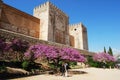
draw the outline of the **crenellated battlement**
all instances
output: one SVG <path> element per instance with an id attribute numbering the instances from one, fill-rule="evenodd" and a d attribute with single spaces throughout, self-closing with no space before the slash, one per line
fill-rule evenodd
<path id="1" fill-rule="evenodd" d="M 56 6 L 53 4 L 49 2 L 50 9 L 51 8 L 55 8 L 53 9 L 57 12 L 59 12 L 67 17 L 69 16 L 64 13 L 66 12 L 64 12 Z"/>
<path id="2" fill-rule="evenodd" d="M 67 17 L 69 16 L 67 15 L 61 10 L 56 6 L 50 2 L 48 0 L 47 2 L 34 8 L 34 12 L 36 12 L 46 8 L 53 9 L 54 9 L 55 12 L 59 12 Z"/>
<path id="3" fill-rule="evenodd" d="M 73 30 L 73 29 L 83 25 L 81 22 L 80 23 L 74 24 L 70 24 L 69 26 L 69 30 Z"/>
<path id="4" fill-rule="evenodd" d="M 86 27 L 80 22 L 81 23 L 74 24 L 70 24 L 69 26 L 69 30 L 73 30 L 73 29 L 81 26 L 85 31 Z"/>
<path id="5" fill-rule="evenodd" d="M 82 25 L 81 21 L 80 23 L 72 24 L 69 25 L 69 27 L 73 27 L 77 26 Z"/>
<path id="6" fill-rule="evenodd" d="M 75 42 L 74 44 L 76 48 L 84 49 L 88 50 L 88 46 L 87 35 L 87 30 L 85 26 L 80 22 L 81 23 L 73 24 L 69 25 L 69 30 L 70 36 L 71 34 L 74 38 Z"/>
<path id="7" fill-rule="evenodd" d="M 48 6 L 49 2 L 45 2 L 47 3 L 44 3 L 41 5 L 35 7 L 34 10 L 34 11 L 38 10 L 37 11 L 40 9 L 44 8 Z"/>

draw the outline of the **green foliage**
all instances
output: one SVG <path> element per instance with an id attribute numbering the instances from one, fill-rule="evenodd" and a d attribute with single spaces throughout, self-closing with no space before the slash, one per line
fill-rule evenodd
<path id="1" fill-rule="evenodd" d="M 108 52 L 108 53 L 113 56 L 112 48 L 110 46 Z"/>
<path id="2" fill-rule="evenodd" d="M 55 67 L 54 63 L 49 63 L 49 66 L 51 69 L 55 69 Z M 59 66 L 58 65 L 58 67 L 59 67 Z"/>
<path id="3" fill-rule="evenodd" d="M 94 61 L 92 57 L 87 57 L 88 61 L 87 64 L 90 64 L 88 65 L 92 67 L 103 68 L 109 68 L 111 66 L 113 68 L 115 64 L 114 62 L 106 62 L 106 63 Z"/>
<path id="4" fill-rule="evenodd" d="M 89 64 L 89 66 L 92 66 L 93 62 L 93 61 L 92 57 L 88 56 L 87 59 L 87 61 L 88 59 L 87 64 Z"/>
<path id="5" fill-rule="evenodd" d="M 98 67 L 98 62 L 93 61 L 93 58 L 89 56 L 87 58 L 88 61 L 87 64 L 92 67 Z"/>
<path id="6" fill-rule="evenodd" d="M 77 65 L 77 62 L 70 62 L 68 63 L 70 67 L 71 65 L 73 67 Z"/>
<path id="7" fill-rule="evenodd" d="M 90 57 L 87 57 L 88 62 L 86 63 L 91 67 L 95 67 L 102 68 L 103 67 L 103 63 L 102 62 L 98 62 L 94 61 L 92 57 L 88 56 Z"/>
<path id="8" fill-rule="evenodd" d="M 108 62 L 107 65 L 108 69 L 111 65 L 111 68 L 114 68 L 115 64 L 115 62 Z"/>
<path id="9" fill-rule="evenodd" d="M 106 48 L 104 46 L 104 51 L 106 54 Z"/>
<path id="10" fill-rule="evenodd" d="M 22 64 L 22 68 L 26 70 L 28 70 L 29 66 L 30 63 L 28 61 L 24 61 Z"/>

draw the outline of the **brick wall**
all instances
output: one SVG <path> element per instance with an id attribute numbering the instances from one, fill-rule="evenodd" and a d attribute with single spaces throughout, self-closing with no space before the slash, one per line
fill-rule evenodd
<path id="1" fill-rule="evenodd" d="M 8 5 L 3 3 L 2 6 L 1 18 L 0 23 L 0 28 L 15 32 L 20 33 L 34 37 L 38 38 L 40 34 L 39 33 L 40 27 L 39 29 L 40 25 L 40 19 L 34 17 L 30 15 L 19 10 Z"/>

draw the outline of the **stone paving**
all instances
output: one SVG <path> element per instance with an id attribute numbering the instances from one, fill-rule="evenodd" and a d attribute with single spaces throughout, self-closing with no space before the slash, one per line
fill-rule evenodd
<path id="1" fill-rule="evenodd" d="M 9 79 L 12 80 L 120 80 L 120 76 L 119 78 L 120 74 L 120 70 L 118 69 L 108 69 L 94 68 L 86 68 L 82 69 L 75 69 L 73 70 L 78 71 L 87 72 L 84 74 L 71 74 L 73 75 L 69 74 L 69 77 L 66 77 L 58 75 L 47 75 L 49 74 L 39 75 L 33 76 L 21 78 L 13 79 Z"/>

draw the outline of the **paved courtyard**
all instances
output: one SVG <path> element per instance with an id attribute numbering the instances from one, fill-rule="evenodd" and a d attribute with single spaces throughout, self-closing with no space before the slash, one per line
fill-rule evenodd
<path id="1" fill-rule="evenodd" d="M 22 78 L 12 79 L 10 80 L 120 80 L 120 70 L 118 69 L 108 69 L 94 68 L 85 68 L 83 69 L 76 69 L 76 70 L 84 72 L 87 72 L 84 74 L 73 74 L 68 77 L 64 77 L 59 75 L 55 76 L 57 75 L 47 75 L 49 74 L 39 75 L 27 77 Z"/>

